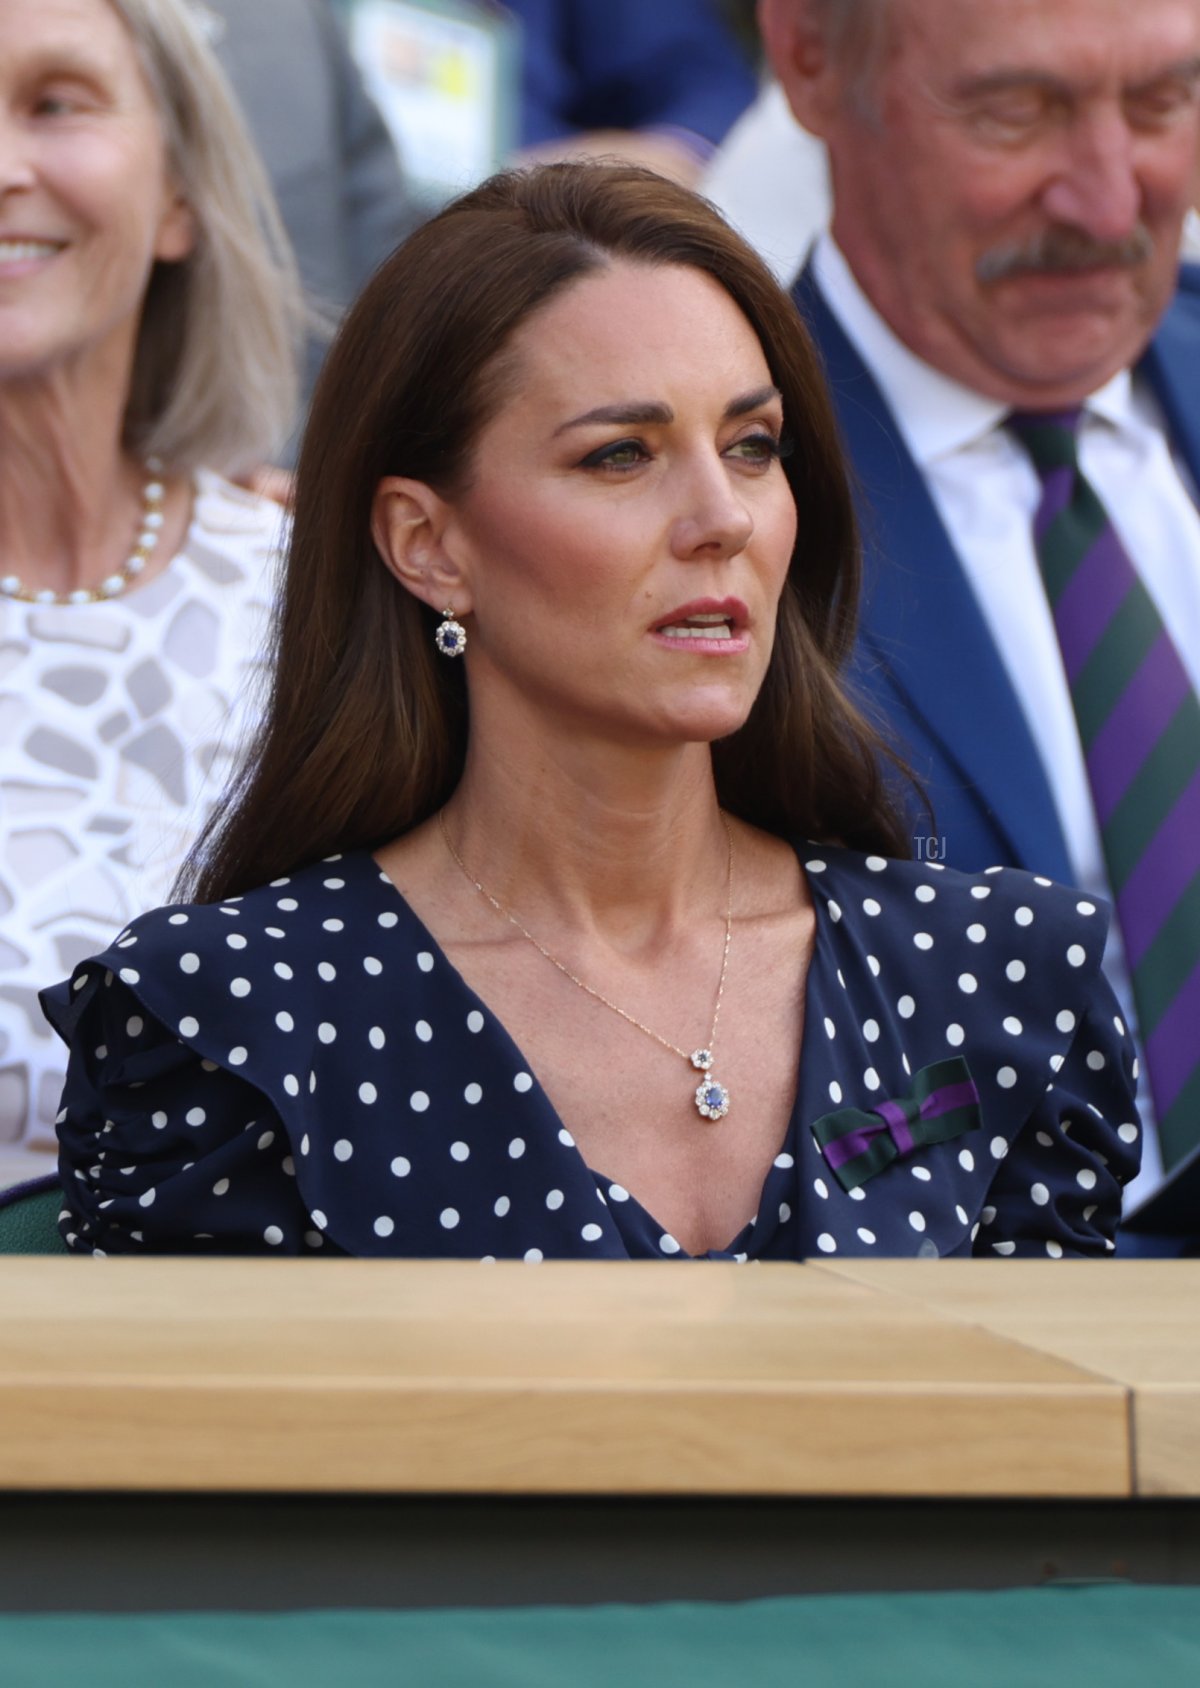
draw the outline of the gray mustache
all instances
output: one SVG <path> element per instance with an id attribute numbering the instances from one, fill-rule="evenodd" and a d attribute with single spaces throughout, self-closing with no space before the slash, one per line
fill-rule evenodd
<path id="1" fill-rule="evenodd" d="M 1153 239 L 1144 225 L 1139 225 L 1131 234 L 1117 242 L 1101 242 L 1069 226 L 1052 227 L 1022 243 L 997 248 L 983 255 L 976 264 L 976 275 L 981 282 L 989 283 L 1024 274 L 1069 274 L 1110 267 L 1133 268 L 1143 263 L 1153 255 Z"/>

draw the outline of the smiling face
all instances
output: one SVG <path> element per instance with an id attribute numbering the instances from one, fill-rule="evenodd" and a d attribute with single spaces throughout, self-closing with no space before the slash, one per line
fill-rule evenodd
<path id="1" fill-rule="evenodd" d="M 1181 223 L 1196 179 L 1200 67 L 1200 2 L 1190 0 L 884 0 L 887 43 L 864 99 L 849 75 L 793 42 L 777 52 L 777 65 L 802 119 L 823 133 L 830 147 L 836 207 L 834 233 L 870 299 L 900 337 L 925 360 L 978 391 L 1013 404 L 1048 407 L 1077 402 L 1139 356 L 1174 291 Z M 799 18 L 810 0 L 792 0 Z"/>
<path id="2" fill-rule="evenodd" d="M 129 33 L 107 0 L 0 0 L 0 380 L 34 379 L 81 359 L 96 361 L 119 379 L 128 379 L 142 301 L 154 262 L 182 260 L 193 245 L 191 219 L 169 182 L 161 126 Z"/>
<path id="3" fill-rule="evenodd" d="M 508 346 L 513 394 L 477 440 L 467 490 L 450 502 L 442 549 L 462 575 L 454 607 L 474 616 L 467 660 L 473 719 L 501 694 L 568 730 L 626 743 L 709 742 L 742 725 L 762 682 L 772 647 L 776 605 L 788 570 L 796 533 L 796 508 L 778 456 L 783 414 L 758 338 L 731 298 L 709 276 L 691 269 L 616 263 L 581 279 L 522 325 Z"/>

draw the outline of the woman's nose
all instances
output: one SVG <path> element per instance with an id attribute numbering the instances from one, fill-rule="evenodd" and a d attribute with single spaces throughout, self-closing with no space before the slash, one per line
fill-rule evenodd
<path id="1" fill-rule="evenodd" d="M 0 113 L 0 196 L 32 186 L 34 177 L 27 149 L 22 143 L 20 135 L 12 121 L 6 116 Z"/>
<path id="2" fill-rule="evenodd" d="M 671 541 L 674 554 L 680 558 L 722 558 L 735 555 L 746 546 L 754 530 L 753 517 L 735 486 L 731 484 L 727 467 L 719 460 L 689 477 L 686 495 L 681 501 L 681 509 L 672 526 Z"/>

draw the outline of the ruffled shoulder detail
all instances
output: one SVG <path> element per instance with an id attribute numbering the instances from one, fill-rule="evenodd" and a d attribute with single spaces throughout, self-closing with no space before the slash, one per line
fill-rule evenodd
<path id="1" fill-rule="evenodd" d="M 802 853 L 818 914 L 818 939 L 839 988 L 824 1005 L 825 1035 L 838 1044 L 839 1080 L 829 1086 L 828 1108 L 894 1116 L 920 1106 L 930 1081 L 951 1059 L 964 1063 L 979 1102 L 972 1129 L 958 1140 L 886 1161 L 863 1191 L 885 1199 L 897 1176 L 922 1179 L 933 1165 L 945 1168 L 955 1200 L 933 1204 L 924 1243 L 939 1254 L 1036 1239 L 1035 1251 L 1107 1252 L 1119 1214 L 1121 1184 L 1136 1172 L 1140 1151 L 1134 1048 L 1101 968 L 1109 920 L 1107 905 L 1038 876 L 1003 868 L 967 875 L 930 863 L 892 860 L 824 847 Z M 841 1126 L 823 1113 L 809 1123 L 817 1147 Z"/>
<path id="2" fill-rule="evenodd" d="M 145 916 L 42 999 L 48 1015 L 72 1050 L 59 1132 L 73 1247 L 297 1252 L 326 1246 L 363 1256 L 573 1251 L 582 1228 L 595 1256 L 625 1252 L 585 1166 L 503 1027 L 478 1001 L 368 854 L 333 859 L 225 904 L 166 908 Z"/>
<path id="3" fill-rule="evenodd" d="M 968 875 L 936 865 L 826 849 L 806 860 L 809 882 L 848 993 L 864 1010 L 861 1024 L 891 1023 L 911 1049 L 910 1066 L 961 1054 L 967 1057 L 987 1114 L 999 1121 L 1023 1118 L 1052 1075 L 1054 1059 L 1064 1057 L 1097 990 L 1109 922 L 1109 906 L 1042 877 L 1003 867 Z"/>
<path id="4" fill-rule="evenodd" d="M 251 1080 L 276 1106 L 285 1106 L 314 1085 L 311 1056 L 322 1045 L 323 1014 L 363 977 L 382 974 L 391 936 L 410 913 L 368 855 L 338 856 L 224 903 L 163 906 L 136 919 L 108 948 L 78 966 L 70 982 L 41 994 L 47 1016 L 68 1043 L 95 990 L 118 980 L 160 1023 L 200 1056 Z"/>

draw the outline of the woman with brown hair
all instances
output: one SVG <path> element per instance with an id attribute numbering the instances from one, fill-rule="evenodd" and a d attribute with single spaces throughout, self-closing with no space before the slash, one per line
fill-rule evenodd
<path id="1" fill-rule="evenodd" d="M 299 467 L 295 522 L 265 735 L 194 862 L 190 902 L 143 918 L 45 1000 L 73 1055 L 60 1121 L 67 1243 L 75 1249 L 499 1256 L 800 1258 L 810 1253 L 1105 1253 L 1137 1154 L 1128 1043 L 1099 970 L 1105 916 L 1068 893 L 1014 872 L 969 879 L 911 862 L 879 772 L 881 748 L 838 684 L 852 635 L 859 560 L 844 467 L 813 352 L 785 294 L 703 200 L 629 166 L 554 166 L 496 178 L 451 206 L 385 263 L 347 319 L 319 385 Z"/>

